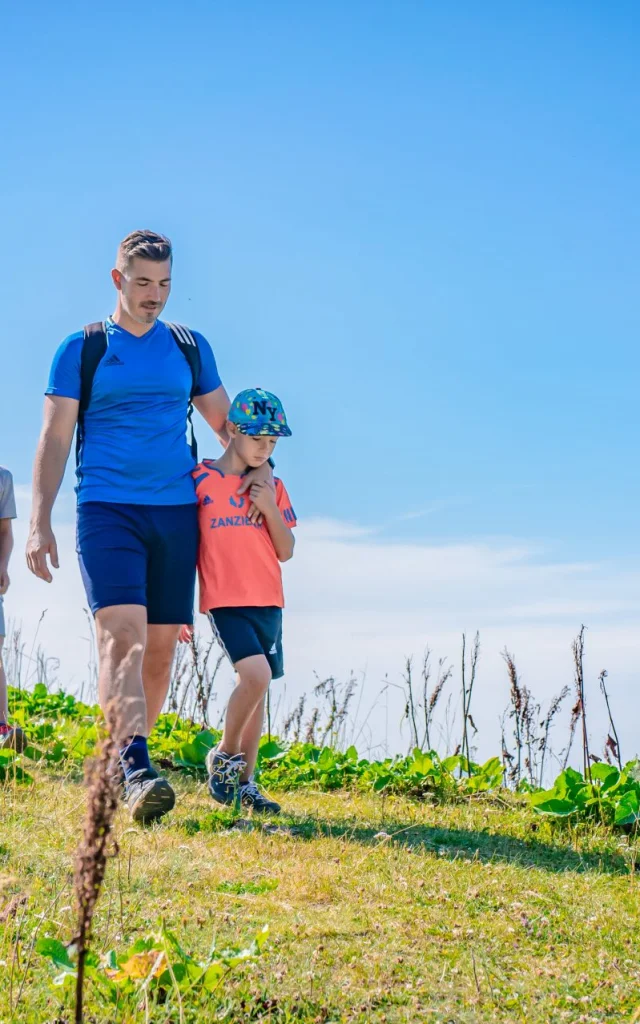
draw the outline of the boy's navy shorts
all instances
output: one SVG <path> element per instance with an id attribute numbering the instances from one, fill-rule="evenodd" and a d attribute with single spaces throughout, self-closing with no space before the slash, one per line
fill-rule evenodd
<path id="1" fill-rule="evenodd" d="M 280 679 L 284 674 L 284 668 L 282 638 L 282 609 L 278 607 L 228 607 L 209 610 L 209 616 L 214 633 L 233 665 L 243 659 L 255 655 L 264 655 L 268 660 L 272 674 L 272 679 Z"/>
<path id="2" fill-rule="evenodd" d="M 81 572 L 89 604 L 93 613 L 105 607 L 130 604 L 146 606 L 148 624 L 182 624 L 192 622 L 198 540 L 197 504 L 165 506 L 161 505 L 142 505 L 102 502 L 84 502 L 77 507 L 77 549 Z"/>

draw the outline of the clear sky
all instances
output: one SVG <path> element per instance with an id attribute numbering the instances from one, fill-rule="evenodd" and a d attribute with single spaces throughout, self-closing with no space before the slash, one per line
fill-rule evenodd
<path id="1" fill-rule="evenodd" d="M 118 240 L 136 226 L 167 232 L 175 246 L 174 292 L 166 314 L 203 332 L 211 340 L 228 391 L 256 384 L 276 391 L 285 403 L 295 436 L 277 455 L 301 518 L 352 524 L 351 540 L 367 529 L 384 550 L 524 549 L 528 564 L 606 565 L 613 596 L 638 565 L 638 446 L 640 167 L 640 8 L 637 3 L 465 2 L 194 2 L 135 5 L 25 2 L 4 12 L 0 43 L 2 242 L 0 257 L 3 305 L 0 459 L 26 484 L 39 426 L 41 397 L 53 349 L 65 335 L 112 311 L 110 272 Z M 633 584 L 615 615 L 634 635 L 640 604 Z M 614 613 L 580 606 L 580 587 L 572 597 L 571 623 Z M 463 593 L 451 598 L 450 632 L 477 625 L 454 617 Z M 505 623 L 515 592 L 502 602 Z M 377 584 L 375 545 L 369 566 Z M 375 609 L 385 615 L 383 587 Z"/>

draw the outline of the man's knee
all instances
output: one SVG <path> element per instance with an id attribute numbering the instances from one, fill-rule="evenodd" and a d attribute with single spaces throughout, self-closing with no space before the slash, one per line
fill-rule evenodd
<path id="1" fill-rule="evenodd" d="M 99 610 L 96 614 L 96 619 L 98 650 L 101 662 L 118 665 L 128 658 L 138 666 L 143 656 L 146 640 L 146 609 L 141 606 L 116 606 Z"/>

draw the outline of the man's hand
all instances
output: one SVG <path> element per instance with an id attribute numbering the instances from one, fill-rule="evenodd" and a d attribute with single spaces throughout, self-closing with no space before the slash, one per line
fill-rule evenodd
<path id="1" fill-rule="evenodd" d="M 10 579 L 7 568 L 3 568 L 5 569 L 0 569 L 0 597 L 7 593 L 10 583 Z"/>
<path id="2" fill-rule="evenodd" d="M 259 511 L 263 516 L 275 510 L 277 513 L 277 506 L 275 492 L 275 487 L 272 481 L 256 481 L 250 487 L 249 494 L 253 507 Z"/>
<path id="3" fill-rule="evenodd" d="M 42 527 L 37 524 L 32 524 L 27 545 L 26 554 L 27 565 L 33 574 L 47 582 L 52 582 L 53 578 L 47 562 L 48 555 L 53 568 L 59 569 L 57 544 L 51 527 Z"/>
<path id="4" fill-rule="evenodd" d="M 273 472 L 269 463 L 265 462 L 262 466 L 249 472 L 244 476 L 241 484 L 238 490 L 238 494 L 241 495 L 251 490 L 254 484 L 270 484 L 273 488 L 274 484 Z M 250 494 L 252 503 L 248 511 L 248 518 L 254 523 L 262 523 L 262 514 L 253 500 L 253 495 Z"/>

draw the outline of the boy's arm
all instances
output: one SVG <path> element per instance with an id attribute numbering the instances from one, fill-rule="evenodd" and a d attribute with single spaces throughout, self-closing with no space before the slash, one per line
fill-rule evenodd
<path id="1" fill-rule="evenodd" d="M 290 560 L 293 556 L 295 543 L 295 539 L 292 531 L 284 522 L 280 511 L 274 499 L 273 507 L 263 513 L 265 522 L 275 548 L 279 561 L 284 562 Z"/>
<path id="2" fill-rule="evenodd" d="M 8 518 L 2 518 L 0 521 L 0 596 L 4 595 L 8 589 L 10 581 L 8 570 L 9 561 L 13 546 L 13 541 L 12 520 Z"/>
<path id="3" fill-rule="evenodd" d="M 262 514 L 276 551 L 279 561 L 284 562 L 289 560 L 293 555 L 295 541 L 292 531 L 283 520 L 281 511 L 278 505 L 275 486 L 269 482 L 255 482 L 251 487 L 249 494 L 251 500 L 255 506 Z"/>

